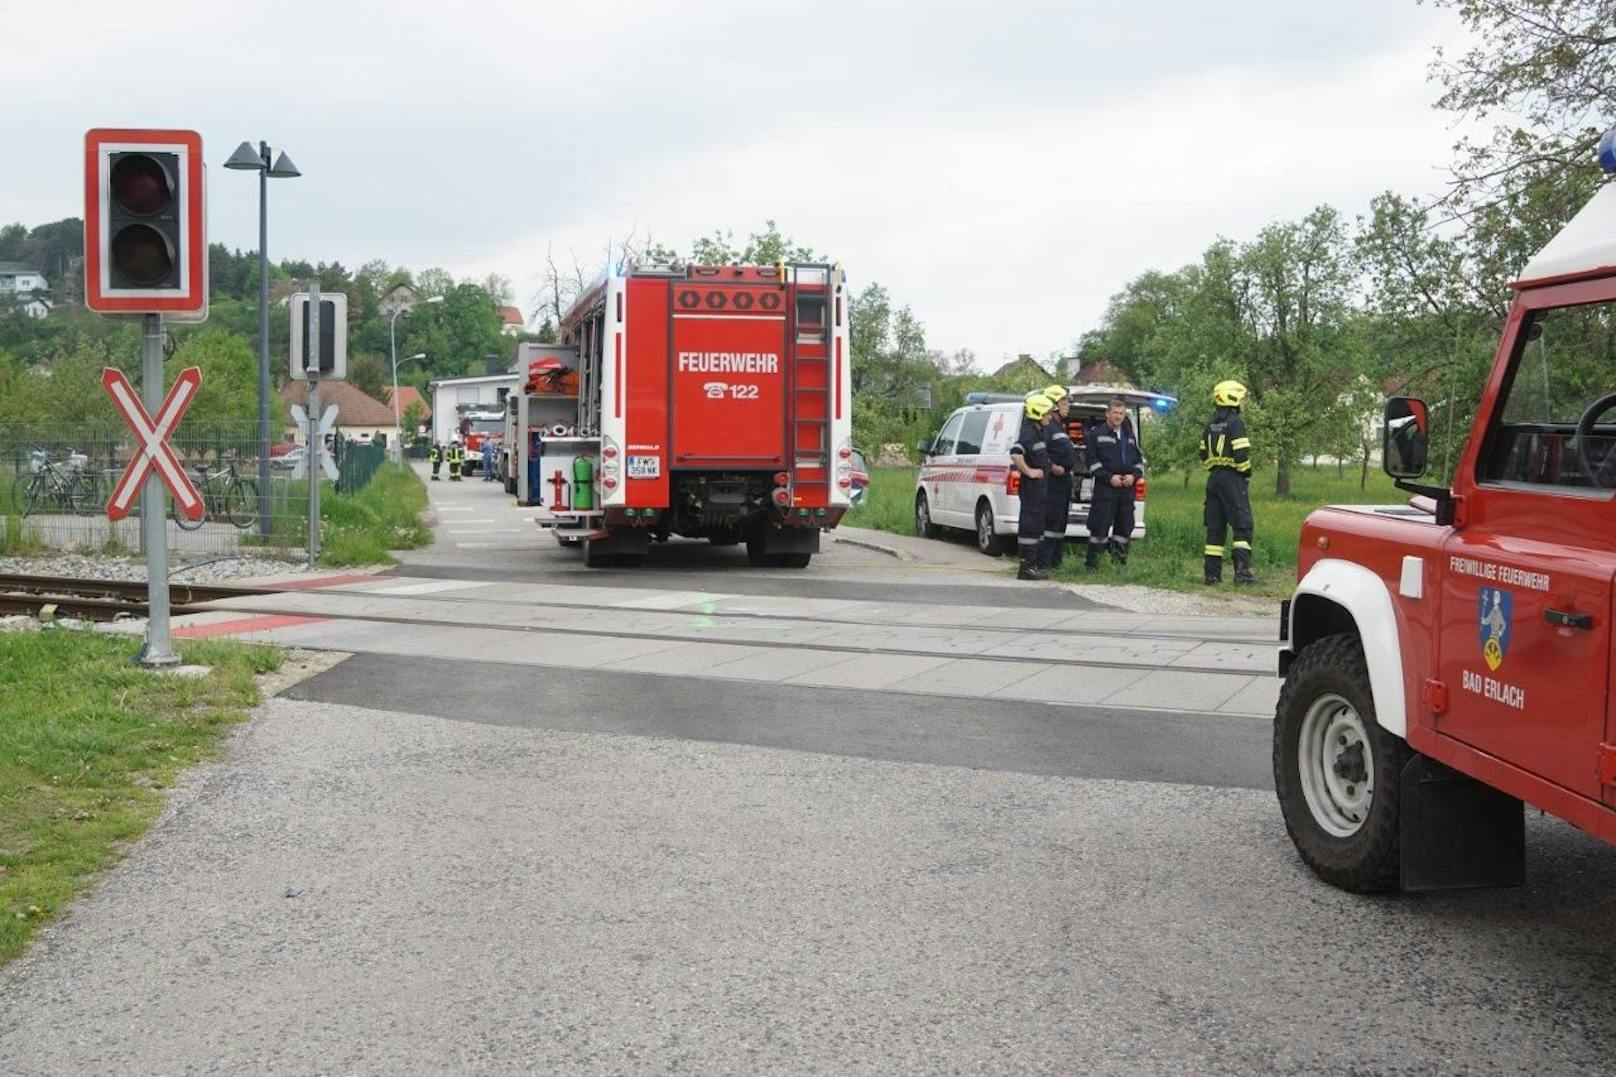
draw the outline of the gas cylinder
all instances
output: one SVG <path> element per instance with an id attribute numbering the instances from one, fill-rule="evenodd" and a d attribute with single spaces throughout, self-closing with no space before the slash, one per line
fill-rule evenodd
<path id="1" fill-rule="evenodd" d="M 580 511 L 592 510 L 593 505 L 593 468 L 591 460 L 584 456 L 579 456 L 574 459 L 573 470 L 573 509 Z"/>

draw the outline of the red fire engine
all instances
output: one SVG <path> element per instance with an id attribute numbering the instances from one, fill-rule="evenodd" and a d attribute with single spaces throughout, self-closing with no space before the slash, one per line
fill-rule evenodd
<path id="1" fill-rule="evenodd" d="M 582 544 L 588 565 L 637 564 L 651 543 L 677 534 L 722 545 L 745 543 L 751 565 L 804 568 L 819 547 L 821 531 L 835 527 L 852 503 L 853 461 L 847 306 L 842 271 L 831 265 L 787 264 L 767 267 L 638 266 L 606 276 L 562 318 L 562 347 L 544 349 L 518 399 L 511 400 L 512 430 L 521 441 L 512 464 L 519 500 L 546 509 L 539 518 L 566 544 Z"/>
<path id="2" fill-rule="evenodd" d="M 1616 843 L 1616 715 L 1611 688 L 1616 567 L 1616 423 L 1608 419 L 1616 398 L 1616 187 L 1608 183 L 1524 269 L 1466 445 L 1447 486 L 1416 485 L 1426 468 L 1431 422 L 1441 414 L 1416 398 L 1393 398 L 1384 413 L 1383 467 L 1415 496 L 1407 506 L 1325 508 L 1308 517 L 1300 537 L 1299 584 L 1282 617 L 1280 671 L 1285 677 L 1274 730 L 1274 778 L 1288 829 L 1305 862 L 1327 881 L 1358 891 L 1514 884 L 1524 879 L 1523 801 Z M 1615 129 L 1600 143 L 1601 164 L 1616 173 Z"/>

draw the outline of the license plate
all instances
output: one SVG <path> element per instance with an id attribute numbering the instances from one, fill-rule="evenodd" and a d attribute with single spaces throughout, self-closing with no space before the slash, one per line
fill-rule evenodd
<path id="1" fill-rule="evenodd" d="M 630 479 L 654 479 L 660 477 L 660 457 L 653 455 L 630 455 L 627 459 L 627 474 Z"/>

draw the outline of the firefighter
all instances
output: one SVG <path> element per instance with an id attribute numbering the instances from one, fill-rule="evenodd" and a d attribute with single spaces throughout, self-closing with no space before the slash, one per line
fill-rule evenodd
<path id="1" fill-rule="evenodd" d="M 1070 510 L 1073 474 L 1078 455 L 1068 432 L 1067 422 L 1070 406 L 1067 390 L 1062 385 L 1051 385 L 1041 392 L 1055 403 L 1055 408 L 1046 419 L 1047 449 L 1050 460 L 1049 476 L 1046 480 L 1046 506 L 1043 536 L 1040 548 L 1040 567 L 1047 568 L 1059 567 L 1063 558 L 1065 533 Z"/>
<path id="2" fill-rule="evenodd" d="M 1087 523 L 1089 535 L 1085 558 L 1085 571 L 1097 571 L 1101 551 L 1108 547 L 1117 564 L 1126 565 L 1134 522 L 1135 485 L 1143 476 L 1143 460 L 1132 424 L 1127 421 L 1127 403 L 1117 397 L 1109 402 L 1105 419 L 1088 430 L 1085 441 L 1094 486 Z"/>
<path id="3" fill-rule="evenodd" d="M 1039 566 L 1039 556 L 1045 525 L 1045 511 L 1047 495 L 1046 471 L 1049 465 L 1045 420 L 1054 408 L 1053 402 L 1040 392 L 1027 395 L 1024 407 L 1024 416 L 1016 442 L 1010 449 L 1012 465 L 1020 474 L 1019 491 L 1018 551 L 1021 563 L 1017 578 L 1021 580 L 1042 580 L 1046 578 Z"/>
<path id="4" fill-rule="evenodd" d="M 445 456 L 444 448 L 441 443 L 434 442 L 429 453 L 429 458 L 432 466 L 431 475 L 432 481 L 440 481 L 440 470 Z"/>
<path id="5" fill-rule="evenodd" d="M 1207 584 L 1221 584 L 1226 527 L 1232 529 L 1235 583 L 1247 585 L 1256 583 L 1251 564 L 1251 545 L 1253 523 L 1248 487 L 1251 470 L 1250 441 L 1240 412 L 1248 390 L 1238 381 L 1226 380 L 1218 384 L 1213 391 L 1214 414 L 1201 435 L 1200 456 L 1208 473 L 1205 491 L 1204 518 L 1206 533 L 1204 552 L 1204 577 Z"/>
<path id="6" fill-rule="evenodd" d="M 458 438 L 451 442 L 449 450 L 450 481 L 461 481 L 461 473 L 464 450 Z"/>

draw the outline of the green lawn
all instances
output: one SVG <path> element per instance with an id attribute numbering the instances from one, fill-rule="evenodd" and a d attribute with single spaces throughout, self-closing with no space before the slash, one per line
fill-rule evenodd
<path id="1" fill-rule="evenodd" d="M 182 770 L 214 752 L 224 732 L 259 700 L 253 674 L 274 669 L 281 661 L 277 650 L 225 642 L 180 642 L 185 661 L 213 667 L 203 679 L 155 674 L 132 665 L 140 639 L 53 627 L 44 631 L 0 633 L 0 965 L 21 954 L 37 927 L 50 920 L 154 822 L 161 808 L 164 792 Z"/>
<path id="2" fill-rule="evenodd" d="M 1120 568 L 1107 561 L 1102 571 L 1093 575 L 1083 573 L 1081 550 L 1070 544 L 1065 562 L 1055 578 L 1137 584 L 1181 590 L 1202 590 L 1202 551 L 1205 535 L 1202 521 L 1203 475 L 1192 475 L 1186 488 L 1182 473 L 1152 478 L 1147 488 L 1147 537 L 1133 545 L 1128 566 Z M 1379 470 L 1371 472 L 1367 487 L 1361 490 L 1355 468 L 1338 478 L 1334 467 L 1298 469 L 1293 475 L 1293 495 L 1282 500 L 1273 494 L 1273 473 L 1258 472 L 1251 487 L 1255 523 L 1253 564 L 1261 582 L 1243 593 L 1274 596 L 1288 595 L 1293 586 L 1298 536 L 1304 518 L 1317 507 L 1331 503 L 1403 503 L 1406 499 Z M 872 471 L 869 502 L 846 520 L 850 525 L 914 535 L 913 510 L 914 468 L 877 468 Z M 1232 565 L 1226 566 L 1225 580 L 1232 580 Z"/>

